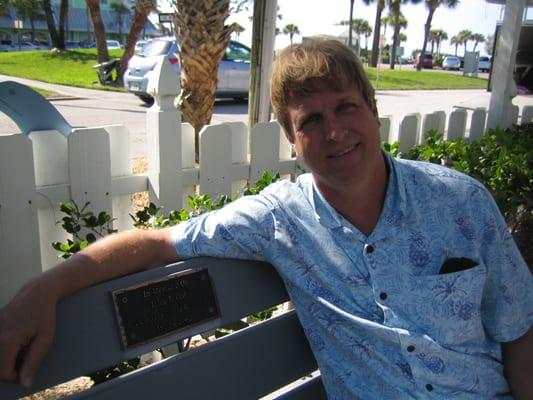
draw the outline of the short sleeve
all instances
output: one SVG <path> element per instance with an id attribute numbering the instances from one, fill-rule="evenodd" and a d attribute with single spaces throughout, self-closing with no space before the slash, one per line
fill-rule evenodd
<path id="1" fill-rule="evenodd" d="M 487 268 L 487 278 L 481 312 L 485 329 L 490 337 L 497 342 L 507 342 L 517 339 L 527 332 L 531 326 L 533 314 L 533 277 L 508 229 L 502 216 L 491 195 L 486 191 L 485 201 L 477 206 L 482 210 L 484 223 L 482 229 L 481 241 L 483 260 Z"/>
<path id="2" fill-rule="evenodd" d="M 204 214 L 179 224 L 172 228 L 172 237 L 174 246 L 179 257 L 188 258 L 203 256 L 233 258 L 265 261 L 274 237 L 274 224 L 272 208 L 268 201 L 262 195 L 242 197 L 219 210 Z"/>

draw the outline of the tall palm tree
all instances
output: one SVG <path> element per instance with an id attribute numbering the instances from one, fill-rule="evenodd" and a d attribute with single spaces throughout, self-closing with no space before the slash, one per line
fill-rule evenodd
<path id="1" fill-rule="evenodd" d="M 116 14 L 118 29 L 118 33 L 119 41 L 122 42 L 122 32 L 123 22 L 124 16 L 125 16 L 130 13 L 130 9 L 129 8 L 126 4 L 121 1 L 119 1 L 111 4 L 111 8 Z"/>
<path id="2" fill-rule="evenodd" d="M 468 41 L 472 40 L 473 33 L 469 30 L 461 30 L 458 35 L 461 41 L 460 43 L 464 45 L 464 53 L 466 53 L 467 45 Z"/>
<path id="3" fill-rule="evenodd" d="M 364 35 L 365 39 L 365 50 L 367 54 L 368 52 L 368 38 L 372 33 L 372 29 L 369 24 L 367 20 L 362 19 L 358 18 L 353 20 L 353 28 L 355 32 L 359 35 Z"/>
<path id="4" fill-rule="evenodd" d="M 425 0 L 425 4 L 428 10 L 428 16 L 425 23 L 424 28 L 424 39 L 422 49 L 422 54 L 424 54 L 426 50 L 427 43 L 429 38 L 429 33 L 431 29 L 431 23 L 435 12 L 439 6 L 444 5 L 448 7 L 448 8 L 452 8 L 456 7 L 460 0 Z M 422 66 L 420 62 L 417 66 L 417 70 L 421 70 Z"/>
<path id="5" fill-rule="evenodd" d="M 68 11 L 68 0 L 61 0 L 60 5 L 59 21 L 57 29 L 56 28 L 54 13 L 52 9 L 51 0 L 43 0 L 42 5 L 46 20 L 48 29 L 51 39 L 53 47 L 61 50 L 65 50 L 65 40 L 64 35 L 66 22 L 66 18 Z"/>
<path id="6" fill-rule="evenodd" d="M 383 10 L 385 7 L 385 0 L 376 0 L 376 14 L 374 26 L 373 31 L 374 32 L 372 49 L 371 62 L 371 67 L 376 67 L 378 62 L 379 44 L 380 37 L 381 31 L 381 17 Z M 375 0 L 363 0 L 364 3 L 368 5 Z"/>
<path id="7" fill-rule="evenodd" d="M 299 34 L 300 34 L 299 27 L 293 24 L 287 24 L 283 29 L 283 34 L 289 35 L 291 46 L 293 43 L 293 39 L 294 35 Z"/>
<path id="8" fill-rule="evenodd" d="M 474 51 L 475 53 L 478 44 L 480 43 L 484 43 L 486 39 L 485 38 L 483 34 L 475 33 L 471 36 L 471 40 L 475 41 L 474 42 L 473 52 Z"/>
<path id="9" fill-rule="evenodd" d="M 408 1 L 404 0 L 388 0 L 391 18 L 391 23 L 394 27 L 394 31 L 392 44 L 391 57 L 390 68 L 394 69 L 396 61 L 396 51 L 399 43 L 398 39 L 401 28 L 407 26 L 407 21 L 401 12 L 400 8 L 402 2 L 405 3 Z"/>
<path id="10" fill-rule="evenodd" d="M 229 15 L 229 0 L 176 0 L 175 31 L 177 39 L 180 44 L 180 51 L 179 55 L 181 70 L 180 78 L 182 90 L 179 100 L 183 121 L 191 123 L 196 133 L 196 155 L 199 149 L 198 134 L 201 128 L 210 122 L 214 106 L 218 67 L 230 39 L 232 31 L 230 26 L 224 23 Z"/>
<path id="11" fill-rule="evenodd" d="M 109 55 L 107 47 L 105 26 L 102 19 L 100 9 L 100 0 L 86 0 L 86 2 L 93 25 L 94 32 L 96 44 L 97 56 L 98 64 L 109 60 Z M 44 0 L 49 1 L 51 0 Z"/>
<path id="12" fill-rule="evenodd" d="M 123 75 L 127 67 L 129 60 L 133 56 L 136 42 L 139 40 L 140 35 L 150 13 L 151 12 L 156 9 L 157 4 L 156 0 L 136 0 L 133 12 L 133 16 L 129 32 L 126 40 L 125 49 L 120 61 L 117 73 L 117 86 L 123 86 Z"/>
<path id="13" fill-rule="evenodd" d="M 443 41 L 448 39 L 448 35 L 447 34 L 444 30 L 440 29 L 438 29 L 434 31 L 435 33 L 435 40 L 437 48 L 437 55 L 440 55 L 440 46 Z"/>
<path id="14" fill-rule="evenodd" d="M 428 40 L 431 44 L 431 54 L 433 54 L 435 45 L 438 39 L 437 40 L 437 35 L 438 35 L 436 30 L 430 30 L 428 38 Z"/>
<path id="15" fill-rule="evenodd" d="M 462 39 L 458 33 L 457 35 L 455 35 L 450 39 L 450 43 L 455 46 L 455 56 L 457 56 L 458 47 L 461 43 L 462 45 Z"/>

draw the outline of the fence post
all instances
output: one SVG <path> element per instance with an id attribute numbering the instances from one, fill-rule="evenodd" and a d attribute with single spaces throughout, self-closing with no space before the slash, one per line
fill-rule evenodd
<path id="1" fill-rule="evenodd" d="M 146 128 L 148 153 L 148 170 L 150 199 L 164 208 L 165 212 L 182 208 L 182 170 L 181 114 L 174 105 L 174 100 L 180 91 L 179 81 L 169 61 L 164 57 L 156 66 L 148 84 L 148 91 L 155 99 L 153 106 L 147 112 Z"/>
<path id="2" fill-rule="evenodd" d="M 527 105 L 523 107 L 522 111 L 521 124 L 533 122 L 533 105 Z"/>
<path id="3" fill-rule="evenodd" d="M 81 208 L 86 202 L 90 202 L 89 209 L 96 214 L 100 212 L 104 211 L 112 216 L 111 173 L 111 160 L 109 134 L 102 128 L 83 128 L 79 129 L 75 129 L 72 134 L 68 136 L 68 142 L 70 189 L 70 198 Z"/>
<path id="4" fill-rule="evenodd" d="M 200 194 L 209 194 L 214 200 L 219 195 L 231 195 L 232 185 L 232 163 L 231 150 L 232 140 L 232 132 L 230 128 L 227 124 L 204 126 L 200 132 L 199 136 L 200 144 Z"/>
<path id="5" fill-rule="evenodd" d="M 486 116 L 486 109 L 482 107 L 478 107 L 473 111 L 470 129 L 469 135 L 469 139 L 472 140 L 479 141 L 482 137 L 485 132 Z"/>
<path id="6" fill-rule="evenodd" d="M 451 112 L 449 119 L 448 128 L 446 136 L 446 140 L 453 140 L 459 137 L 465 137 L 467 113 L 465 109 L 458 109 Z"/>
<path id="7" fill-rule="evenodd" d="M 410 114 L 404 117 L 400 125 L 399 139 L 400 145 L 399 149 L 401 152 L 405 152 L 417 145 L 420 126 L 420 121 L 421 117 L 419 113 L 413 113 L 415 114 Z"/>
<path id="8" fill-rule="evenodd" d="M 0 307 L 6 303 L 26 281 L 41 273 L 41 263 L 38 219 L 36 206 L 33 201 L 36 195 L 32 143 L 25 135 L 19 134 L 0 136 L 0 278 Z"/>
<path id="9" fill-rule="evenodd" d="M 446 115 L 444 111 L 435 111 L 435 112 L 425 115 L 423 119 L 423 123 L 420 140 L 418 141 L 422 144 L 425 143 L 425 136 L 427 132 L 433 129 L 439 133 L 444 134 L 445 130 L 445 123 Z"/>
<path id="10" fill-rule="evenodd" d="M 379 117 L 380 126 L 379 130 L 380 134 L 380 139 L 382 143 L 390 143 L 391 141 L 391 136 L 390 138 L 391 133 L 392 117 L 390 116 L 386 116 L 382 117 Z"/>
<path id="11" fill-rule="evenodd" d="M 57 131 L 36 131 L 28 135 L 33 144 L 33 153 L 35 169 L 35 181 L 38 192 L 41 187 L 49 187 L 54 185 L 69 184 L 68 149 L 68 145 L 67 138 Z M 44 271 L 52 267 L 58 263 L 59 252 L 52 248 L 51 244 L 58 241 L 63 242 L 71 236 L 60 225 L 56 224 L 62 217 L 57 199 L 48 199 L 45 195 L 41 194 L 45 201 L 46 206 L 41 205 L 38 209 L 40 246 L 42 270 Z"/>
<path id="12" fill-rule="evenodd" d="M 266 171 L 274 174 L 279 172 L 279 162 L 281 158 L 290 159 L 290 146 L 288 146 L 280 125 L 276 121 L 264 123 L 257 123 L 253 128 L 251 135 L 251 140 L 250 181 L 256 181 L 261 178 L 262 174 Z"/>

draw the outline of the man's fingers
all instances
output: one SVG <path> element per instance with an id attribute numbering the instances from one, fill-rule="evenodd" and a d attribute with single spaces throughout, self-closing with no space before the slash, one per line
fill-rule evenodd
<path id="1" fill-rule="evenodd" d="M 52 335 L 41 334 L 32 341 L 28 349 L 27 353 L 22 361 L 22 363 L 19 374 L 19 380 L 22 385 L 28 388 L 32 385 L 33 378 L 49 349 L 52 343 L 53 339 Z"/>
<path id="2" fill-rule="evenodd" d="M 15 382 L 18 376 L 16 366 L 16 361 L 18 350 L 18 346 L 12 346 L 2 345 L 3 343 L 0 346 L 1 351 L 0 352 L 0 380 Z"/>

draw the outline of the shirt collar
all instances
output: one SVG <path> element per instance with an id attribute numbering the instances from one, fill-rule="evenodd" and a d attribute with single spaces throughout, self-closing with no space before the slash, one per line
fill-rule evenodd
<path id="1" fill-rule="evenodd" d="M 403 180 L 396 161 L 392 156 L 384 152 L 384 158 L 388 166 L 389 176 L 386 195 L 383 209 L 374 231 L 376 231 L 381 224 L 381 220 L 400 222 L 397 220 L 406 214 L 405 209 L 405 188 L 403 184 Z M 331 206 L 319 191 L 311 174 L 306 174 L 305 181 L 308 193 L 308 198 L 314 211 L 315 218 L 324 226 L 331 229 L 341 227 L 348 222 Z"/>

